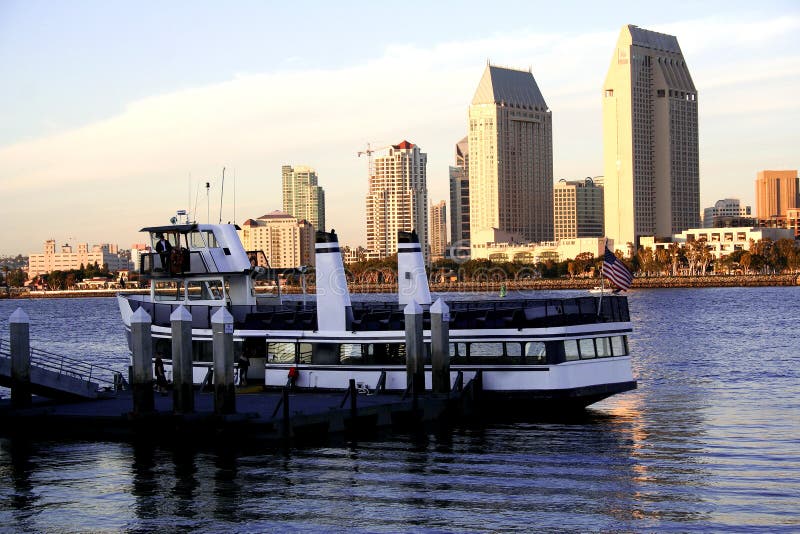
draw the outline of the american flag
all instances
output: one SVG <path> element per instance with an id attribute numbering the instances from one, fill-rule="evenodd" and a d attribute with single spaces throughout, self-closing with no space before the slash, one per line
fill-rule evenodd
<path id="1" fill-rule="evenodd" d="M 602 269 L 602 275 L 618 288 L 622 290 L 626 290 L 630 288 L 632 281 L 632 275 L 623 262 L 618 259 L 606 246 L 604 256 L 604 261 Z"/>

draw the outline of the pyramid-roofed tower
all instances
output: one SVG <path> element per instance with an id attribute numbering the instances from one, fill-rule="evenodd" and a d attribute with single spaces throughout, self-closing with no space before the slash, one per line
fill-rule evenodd
<path id="1" fill-rule="evenodd" d="M 492 234 L 493 229 L 512 235 L 520 241 L 549 241 L 553 239 L 553 196 L 552 121 L 551 113 L 531 72 L 491 65 L 487 65 L 475 93 L 469 112 L 469 159 L 470 238 L 472 247 L 479 246 L 486 242 L 481 236 Z"/>

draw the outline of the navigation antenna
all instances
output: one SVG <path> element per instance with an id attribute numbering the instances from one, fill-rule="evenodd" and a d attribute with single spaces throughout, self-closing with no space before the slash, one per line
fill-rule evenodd
<path id="1" fill-rule="evenodd" d="M 222 210 L 224 191 L 225 169 L 225 167 L 223 167 L 222 174 L 222 181 L 221 188 L 220 201 L 219 216 L 219 220 L 218 224 L 222 224 Z"/>
<path id="2" fill-rule="evenodd" d="M 194 205 L 194 207 L 192 211 L 192 215 L 196 218 L 192 221 L 197 223 L 196 217 L 197 215 L 197 203 L 198 201 L 200 184 L 198 182 L 196 190 L 196 195 Z"/>
<path id="3" fill-rule="evenodd" d="M 210 224 L 210 192 L 209 194 L 210 188 L 210 182 L 206 182 L 205 184 L 207 197 L 207 224 Z"/>

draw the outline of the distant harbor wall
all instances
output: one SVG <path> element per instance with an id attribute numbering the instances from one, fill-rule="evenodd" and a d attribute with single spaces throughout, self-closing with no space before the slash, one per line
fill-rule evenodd
<path id="1" fill-rule="evenodd" d="M 722 275 L 700 276 L 666 276 L 638 277 L 633 280 L 632 288 L 686 288 L 731 287 L 795 286 L 800 285 L 800 274 L 781 274 L 779 275 Z M 431 283 L 430 290 L 437 293 L 458 292 L 499 292 L 503 284 L 508 291 L 519 290 L 533 291 L 538 290 L 590 289 L 601 285 L 600 278 L 561 278 L 559 279 L 546 279 L 470 282 Z M 91 297 L 110 297 L 116 295 L 121 290 L 74 290 L 52 291 L 29 291 L 13 288 L 0 288 L 0 298 L 68 298 Z M 352 293 L 397 293 L 397 284 L 360 284 L 350 283 L 348 287 Z M 282 287 L 283 294 L 302 294 L 299 286 L 288 285 Z M 150 289 L 125 289 L 125 293 L 148 294 Z M 315 291 L 314 285 L 308 285 L 307 292 L 312 295 Z"/>

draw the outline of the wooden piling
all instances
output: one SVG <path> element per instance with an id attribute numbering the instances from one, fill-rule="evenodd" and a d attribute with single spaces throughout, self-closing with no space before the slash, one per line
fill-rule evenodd
<path id="1" fill-rule="evenodd" d="M 406 358 L 407 376 L 407 384 L 413 395 L 417 395 L 425 391 L 424 358 L 423 315 L 423 311 L 420 305 L 414 299 L 404 308 L 405 326 Z"/>
<path id="2" fill-rule="evenodd" d="M 194 409 L 193 375 L 192 354 L 192 316 L 182 304 L 170 316 L 172 331 L 173 406 L 174 412 L 184 414 L 192 413 Z"/>
<path id="3" fill-rule="evenodd" d="M 449 363 L 450 359 L 449 348 L 449 320 L 450 322 L 449 307 L 440 297 L 430 308 L 431 318 L 431 355 L 432 377 L 432 389 L 433 393 L 446 394 L 450 393 L 450 368 Z"/>
<path id="4" fill-rule="evenodd" d="M 11 368 L 11 404 L 13 408 L 25 408 L 30 406 L 32 401 L 31 390 L 30 334 L 30 322 L 29 317 L 22 308 L 18 308 L 9 318 L 10 334 Z"/>
<path id="5" fill-rule="evenodd" d="M 132 370 L 131 385 L 133 396 L 133 414 L 140 414 L 154 411 L 153 372 L 152 361 L 153 353 L 151 329 L 151 316 L 140 306 L 134 313 L 131 319 Z"/>
<path id="6" fill-rule="evenodd" d="M 236 401 L 234 377 L 234 356 L 233 333 L 234 320 L 232 315 L 222 306 L 211 318 L 213 341 L 214 391 L 214 401 L 215 413 L 220 415 L 236 413 Z"/>

